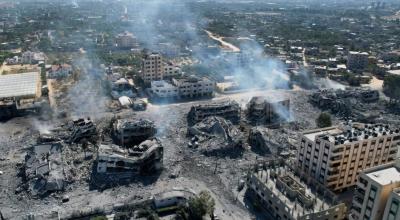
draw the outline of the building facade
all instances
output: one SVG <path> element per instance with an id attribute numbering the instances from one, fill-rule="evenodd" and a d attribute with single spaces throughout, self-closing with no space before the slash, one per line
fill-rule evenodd
<path id="1" fill-rule="evenodd" d="M 141 77 L 145 83 L 150 83 L 151 81 L 155 81 L 162 80 L 164 76 L 165 69 L 163 59 L 160 53 L 152 53 L 150 54 L 146 54 L 143 59 L 142 62 L 142 68 Z"/>
<path id="2" fill-rule="evenodd" d="M 319 220 L 339 220 L 345 218 L 347 209 L 345 203 L 338 203 L 331 201 L 321 195 L 329 195 L 329 193 L 318 194 L 304 183 L 296 176 L 288 170 L 280 168 L 269 169 L 263 170 L 257 169 L 257 171 L 248 174 L 247 185 L 249 191 L 250 197 L 256 205 L 275 219 L 304 220 L 308 219 Z"/>
<path id="3" fill-rule="evenodd" d="M 348 55 L 347 62 L 347 68 L 350 70 L 364 70 L 368 65 L 368 60 L 369 54 L 365 52 L 358 52 L 350 51 Z"/>
<path id="4" fill-rule="evenodd" d="M 197 97 L 212 96 L 214 92 L 215 87 L 215 83 L 205 77 L 201 78 L 193 76 L 177 79 L 176 78 L 172 79 L 173 84 L 179 89 L 179 92 L 180 98 L 190 98 Z"/>
<path id="5" fill-rule="evenodd" d="M 118 34 L 115 39 L 117 47 L 122 48 L 132 48 L 137 47 L 137 40 L 135 36 L 131 33 L 127 32 L 123 32 L 125 33 Z"/>
<path id="6" fill-rule="evenodd" d="M 395 220 L 400 219 L 400 159 L 395 162 L 378 166 L 364 170 L 360 175 L 358 180 L 356 189 L 354 193 L 351 212 L 349 218 L 352 220 L 362 220 L 366 219 L 375 220 Z"/>
<path id="7" fill-rule="evenodd" d="M 304 132 L 300 137 L 297 155 L 297 165 L 300 170 L 328 187 L 334 191 L 339 191 L 356 184 L 358 175 L 362 170 L 390 162 L 395 160 L 400 139 L 400 134 L 399 130 L 390 130 L 389 126 L 381 125 L 369 125 L 357 123 L 353 123 L 350 121 L 343 125 Z"/>
<path id="8" fill-rule="evenodd" d="M 151 92 L 154 98 L 178 98 L 179 96 L 179 88 L 171 84 L 166 81 L 162 80 L 158 81 L 151 81 Z"/>

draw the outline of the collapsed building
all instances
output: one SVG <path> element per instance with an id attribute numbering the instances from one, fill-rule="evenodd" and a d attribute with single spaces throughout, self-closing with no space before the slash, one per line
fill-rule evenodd
<path id="1" fill-rule="evenodd" d="M 89 141 L 94 142 L 96 141 L 97 134 L 97 130 L 95 124 L 89 119 L 78 119 L 71 122 L 68 129 L 70 132 L 69 136 L 66 140 L 67 143 L 78 143 L 82 140 L 85 139 Z"/>
<path id="2" fill-rule="evenodd" d="M 263 166 L 261 167 L 258 165 L 248 173 L 247 179 L 247 183 L 250 200 L 259 206 L 261 210 L 267 213 L 277 219 L 304 220 L 308 219 L 323 220 L 332 220 L 345 219 L 347 208 L 345 204 L 335 201 L 336 196 L 322 185 L 308 185 L 288 169 L 281 167 L 275 168 Z"/>
<path id="3" fill-rule="evenodd" d="M 273 123 L 277 123 L 288 120 L 290 117 L 290 99 L 274 99 L 266 97 L 261 96 L 253 97 L 247 105 L 247 114 L 250 120 L 269 124 Z"/>
<path id="4" fill-rule="evenodd" d="M 264 153 L 275 155 L 279 155 L 281 152 L 285 150 L 282 145 L 278 143 L 271 138 L 271 134 L 268 133 L 268 128 L 258 127 L 254 127 L 250 130 L 248 138 L 248 142 L 251 147 Z"/>
<path id="5" fill-rule="evenodd" d="M 361 102 L 364 103 L 368 103 L 375 102 L 379 100 L 379 92 L 375 90 L 363 89 L 348 89 L 344 90 L 324 89 L 325 90 L 320 90 L 316 92 L 310 96 L 310 101 L 318 107 L 323 110 L 329 110 L 333 113 L 345 117 L 349 117 L 354 113 L 352 108 L 356 108 L 357 104 Z"/>
<path id="6" fill-rule="evenodd" d="M 42 97 L 41 89 L 42 86 L 39 72 L 30 72 L 28 73 L 11 74 L 5 75 L 0 75 L 0 119 L 5 119 L 16 116 L 20 114 L 31 112 L 38 112 L 41 108 L 44 103 L 44 99 Z"/>
<path id="7" fill-rule="evenodd" d="M 231 147 L 241 146 L 243 138 L 241 133 L 230 121 L 223 119 L 225 118 L 212 116 L 205 119 L 191 127 L 190 127 L 188 131 L 189 135 L 193 136 L 193 143 L 188 144 L 198 148 L 199 143 L 209 149 L 211 149 L 214 147 L 221 147 L 221 140 L 223 145 L 233 146 Z"/>
<path id="8" fill-rule="evenodd" d="M 114 122 L 113 127 L 113 137 L 117 143 L 123 146 L 130 146 L 138 144 L 155 135 L 156 133 L 156 129 L 153 121 L 143 119 L 135 120 L 129 119 L 119 119 Z"/>
<path id="9" fill-rule="evenodd" d="M 62 145 L 59 143 L 49 143 L 47 144 L 43 144 L 32 147 L 25 157 L 24 173 L 24 177 L 28 183 L 28 191 L 34 196 L 43 196 L 51 192 L 63 190 L 66 184 L 65 178 L 63 161 L 61 151 L 62 153 Z"/>
<path id="10" fill-rule="evenodd" d="M 163 147 L 161 143 L 158 139 L 154 138 L 145 141 L 138 145 L 131 148 L 122 148 L 116 145 L 100 145 L 97 156 L 97 174 L 117 174 L 119 178 L 131 178 L 135 175 L 141 174 L 145 174 L 162 169 L 163 165 Z"/>
<path id="11" fill-rule="evenodd" d="M 240 121 L 241 113 L 241 109 L 239 104 L 235 101 L 230 100 L 226 100 L 226 101 L 219 102 L 215 102 L 207 104 L 192 106 L 188 114 L 188 123 L 193 124 L 201 121 L 208 117 L 213 116 L 219 116 L 231 121 L 233 123 L 237 123 Z"/>

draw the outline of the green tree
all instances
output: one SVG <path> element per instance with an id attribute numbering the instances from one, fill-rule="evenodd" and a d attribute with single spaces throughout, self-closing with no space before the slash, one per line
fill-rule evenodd
<path id="1" fill-rule="evenodd" d="M 384 94 L 390 98 L 390 102 L 394 101 L 397 102 L 400 100 L 400 76 L 398 75 L 389 75 L 384 78 L 383 89 Z"/>
<path id="2" fill-rule="evenodd" d="M 316 120 L 317 126 L 321 128 L 328 127 L 330 127 L 332 125 L 331 116 L 329 113 L 323 112 L 322 112 Z"/>
<path id="3" fill-rule="evenodd" d="M 207 191 L 202 191 L 198 196 L 193 198 L 189 200 L 189 211 L 191 219 L 195 220 L 199 220 L 203 219 L 204 216 L 213 214 L 215 207 L 215 201 Z"/>

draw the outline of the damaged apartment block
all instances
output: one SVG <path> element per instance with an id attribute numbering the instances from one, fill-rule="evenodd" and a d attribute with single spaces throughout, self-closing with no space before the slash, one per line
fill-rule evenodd
<path id="1" fill-rule="evenodd" d="M 127 178 L 131 178 L 135 175 L 142 174 L 148 174 L 153 171 L 161 170 L 163 166 L 163 147 L 161 143 L 158 139 L 154 138 L 144 141 L 140 145 L 130 148 L 122 148 L 118 146 L 114 145 L 100 145 L 98 152 L 97 159 L 97 174 L 116 174 L 119 179 Z"/>
<path id="2" fill-rule="evenodd" d="M 219 116 L 231 121 L 233 123 L 237 123 L 240 121 L 241 115 L 241 110 L 240 105 L 236 101 L 228 100 L 227 101 L 217 102 L 212 103 L 208 104 L 192 106 L 188 114 L 188 120 L 189 124 L 194 124 L 203 120 L 208 117 L 213 116 Z"/>
<path id="3" fill-rule="evenodd" d="M 77 119 L 79 120 L 74 120 L 70 126 L 69 129 L 71 131 L 70 136 L 67 141 L 67 143 L 77 143 L 84 139 L 94 142 L 96 141 L 95 139 L 97 135 L 97 130 L 95 124 L 89 119 Z"/>
<path id="4" fill-rule="evenodd" d="M 113 124 L 113 137 L 115 140 L 115 142 L 123 146 L 132 146 L 140 143 L 155 135 L 156 133 L 156 129 L 153 121 L 142 119 L 136 120 L 126 119 L 117 119 Z"/>
<path id="5" fill-rule="evenodd" d="M 274 99 L 261 96 L 256 96 L 258 97 L 253 97 L 247 105 L 247 112 L 248 118 L 252 121 L 259 123 L 274 124 L 282 122 L 289 120 L 290 116 L 290 99 L 278 99 L 274 98 Z"/>
<path id="6" fill-rule="evenodd" d="M 32 147 L 25 157 L 25 161 L 24 170 L 23 174 L 28 184 L 28 191 L 34 196 L 44 196 L 48 193 L 56 191 L 60 191 L 64 189 L 66 183 L 65 178 L 63 161 L 62 156 L 62 145 L 59 143 L 52 143 L 48 144 L 37 145 Z"/>

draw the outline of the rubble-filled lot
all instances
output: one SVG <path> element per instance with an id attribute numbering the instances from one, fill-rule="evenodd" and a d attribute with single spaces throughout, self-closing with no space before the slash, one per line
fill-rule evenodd
<path id="1" fill-rule="evenodd" d="M 68 165 L 74 167 L 76 179 L 65 187 L 65 191 L 55 192 L 41 199 L 34 198 L 27 191 L 16 192 L 22 181 L 17 172 L 25 157 L 28 147 L 35 145 L 41 131 L 45 130 L 38 121 L 28 117 L 15 118 L 0 125 L 0 169 L 3 173 L 0 177 L 0 206 L 4 217 L 19 217 L 30 213 L 41 214 L 49 214 L 56 211 L 62 213 L 85 208 L 105 207 L 112 204 L 149 198 L 152 194 L 160 192 L 173 187 L 188 187 L 198 192 L 203 189 L 209 189 L 217 200 L 217 214 L 224 219 L 250 219 L 251 215 L 244 206 L 237 202 L 237 189 L 240 182 L 249 168 L 257 158 L 268 156 L 252 150 L 250 146 L 238 147 L 233 147 L 226 151 L 222 150 L 214 154 L 205 153 L 197 148 L 189 147 L 189 143 L 193 141 L 188 132 L 187 114 L 193 105 L 209 103 L 205 100 L 163 105 L 149 105 L 147 110 L 142 112 L 133 112 L 129 110 L 120 110 L 116 112 L 104 112 L 93 119 L 101 136 L 111 132 L 110 125 L 113 118 L 142 119 L 148 119 L 154 121 L 158 132 L 155 136 L 159 138 L 164 148 L 164 170 L 159 174 L 139 177 L 127 185 L 114 184 L 112 188 L 101 190 L 90 187 L 90 174 L 92 166 L 94 152 L 89 145 L 88 149 L 84 150 L 75 145 L 65 152 L 73 163 Z M 278 144 L 289 152 L 294 152 L 297 133 L 306 129 L 315 128 L 315 119 L 321 111 L 309 102 L 308 97 L 313 92 L 305 91 L 297 91 L 275 90 L 273 91 L 255 91 L 214 97 L 214 101 L 223 100 L 229 98 L 236 101 L 243 109 L 253 96 L 268 95 L 289 97 L 291 102 L 291 121 L 278 128 L 268 129 L 267 134 L 270 134 L 271 142 Z M 242 134 L 246 142 L 251 126 L 242 120 L 240 124 L 234 125 Z M 382 108 L 375 110 L 385 115 L 384 119 L 399 124 L 399 117 L 388 114 Z M 214 135 L 205 142 L 211 145 L 210 141 L 221 141 L 218 135 Z M 107 135 L 101 139 L 112 139 Z"/>

